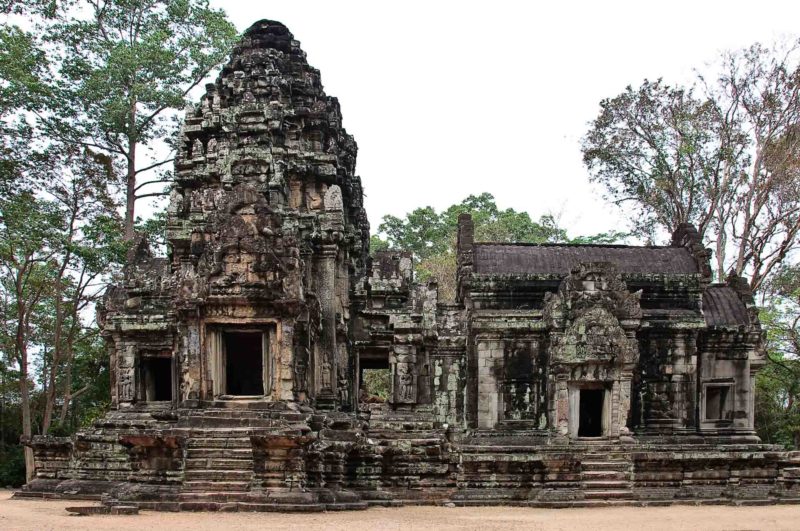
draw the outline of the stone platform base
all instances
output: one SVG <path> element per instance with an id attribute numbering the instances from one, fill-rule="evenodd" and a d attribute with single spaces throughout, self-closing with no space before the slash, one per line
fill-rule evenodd
<path id="1" fill-rule="evenodd" d="M 368 416 L 278 406 L 253 408 L 204 407 L 166 415 L 161 412 L 130 412 L 110 414 L 92 429 L 81 432 L 73 439 L 37 438 L 31 443 L 36 459 L 36 478 L 14 496 L 97 500 L 107 507 L 122 505 L 151 510 L 178 511 L 301 511 L 356 510 L 374 506 L 429 505 L 505 505 L 539 507 L 586 507 L 626 505 L 799 503 L 800 499 L 800 452 L 786 452 L 770 445 L 717 443 L 697 437 L 659 442 L 651 437 L 624 443 L 611 440 L 563 442 L 540 432 L 509 429 L 491 434 L 442 428 L 427 411 L 401 412 L 377 409 Z"/>

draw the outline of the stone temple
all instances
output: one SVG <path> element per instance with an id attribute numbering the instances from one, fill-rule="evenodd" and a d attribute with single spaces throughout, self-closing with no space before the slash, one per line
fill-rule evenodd
<path id="1" fill-rule="evenodd" d="M 168 258 L 155 257 L 142 239 L 130 253 L 123 283 L 109 288 L 98 315 L 110 358 L 113 405 L 106 417 L 71 438 L 37 437 L 27 442 L 35 451 L 35 477 L 18 495 L 75 497 L 163 510 L 326 510 L 409 503 L 508 504 L 555 507 L 600 504 L 797 502 L 800 498 L 800 455 L 761 443 L 754 430 L 754 376 L 766 359 L 753 298 L 742 278 L 711 283 L 710 255 L 691 226 L 680 227 L 669 246 L 499 244 L 474 241 L 473 220 L 462 214 L 458 227 L 456 304 L 439 302 L 436 283 L 415 284 L 409 252 L 369 253 L 369 231 L 360 178 L 355 175 L 357 143 L 344 131 L 338 101 L 324 93 L 320 77 L 285 26 L 262 20 L 249 29 L 197 106 L 187 110 L 175 166 L 176 179 L 168 210 Z M 384 402 L 365 400 L 361 382 L 366 369 L 390 369 L 390 397 Z"/>

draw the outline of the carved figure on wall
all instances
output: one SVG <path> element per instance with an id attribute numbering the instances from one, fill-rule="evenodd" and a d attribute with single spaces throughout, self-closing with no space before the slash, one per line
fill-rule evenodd
<path id="1" fill-rule="evenodd" d="M 305 391 L 307 387 L 307 374 L 308 364 L 305 358 L 308 356 L 308 350 L 306 347 L 302 347 L 305 353 L 305 357 L 297 360 L 295 366 L 295 373 L 296 381 L 295 383 L 296 391 Z"/>
<path id="2" fill-rule="evenodd" d="M 397 363 L 398 390 L 399 400 L 402 401 L 413 401 L 413 375 L 408 364 L 409 363 Z"/>
<path id="3" fill-rule="evenodd" d="M 340 369 L 338 376 L 338 390 L 340 402 L 342 404 L 348 404 L 350 399 L 349 396 L 349 384 L 346 372 L 344 369 Z"/>
<path id="4" fill-rule="evenodd" d="M 327 356 L 325 356 L 322 361 L 321 374 L 321 389 L 331 389 L 331 370 L 332 366 Z"/>
<path id="5" fill-rule="evenodd" d="M 120 375 L 120 401 L 133 401 L 133 389 L 132 376 L 129 371 L 123 371 Z"/>

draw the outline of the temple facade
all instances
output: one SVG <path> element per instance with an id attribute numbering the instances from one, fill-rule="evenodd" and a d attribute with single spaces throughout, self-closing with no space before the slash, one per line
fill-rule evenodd
<path id="1" fill-rule="evenodd" d="M 92 498 L 162 510 L 322 510 L 408 503 L 513 504 L 551 507 L 600 504 L 790 502 L 800 500 L 800 456 L 760 442 L 754 428 L 754 377 L 766 358 L 754 300 L 743 278 L 712 284 L 710 256 L 693 226 L 680 226 L 669 246 L 542 245 L 475 242 L 471 216 L 459 217 L 456 302 L 441 302 L 435 282 L 415 283 L 411 253 L 396 251 L 369 253 L 369 231 L 360 178 L 355 175 L 357 143 L 344 131 L 338 101 L 324 93 L 320 78 L 285 25 L 262 20 L 249 29 L 197 106 L 188 109 L 180 136 L 167 224 L 168 257 L 155 257 L 143 238 L 131 250 L 123 282 L 109 288 L 98 314 L 111 365 L 112 411 L 72 438 L 38 437 L 29 442 L 36 456 L 36 476 L 18 495 Z M 364 389 L 364 373 L 377 368 L 390 371 L 389 397 L 384 401 L 371 399 Z"/>

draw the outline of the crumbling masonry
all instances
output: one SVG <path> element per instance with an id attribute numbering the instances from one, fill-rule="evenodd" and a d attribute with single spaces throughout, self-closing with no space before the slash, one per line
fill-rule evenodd
<path id="1" fill-rule="evenodd" d="M 760 443 L 753 429 L 754 375 L 764 361 L 761 332 L 751 295 L 741 278 L 712 285 L 708 253 L 692 226 L 680 227 L 669 247 L 498 244 L 473 241 L 473 222 L 466 214 L 459 219 L 457 303 L 439 303 L 436 284 L 414 284 L 411 254 L 398 252 L 369 253 L 369 231 L 360 178 L 355 175 L 356 142 L 344 131 L 338 101 L 323 92 L 319 72 L 309 66 L 299 44 L 282 24 L 263 20 L 250 28 L 198 105 L 187 111 L 175 165 L 176 180 L 168 211 L 169 258 L 154 257 L 143 240 L 132 251 L 122 284 L 109 288 L 99 315 L 112 367 L 112 411 L 73 438 L 35 437 L 36 476 L 19 495 L 93 498 L 163 510 L 319 510 L 413 503 L 498 504 L 553 506 L 694 502 L 727 503 L 787 502 L 800 500 L 800 457 Z M 363 370 L 391 369 L 391 396 L 385 404 L 360 400 Z"/>

